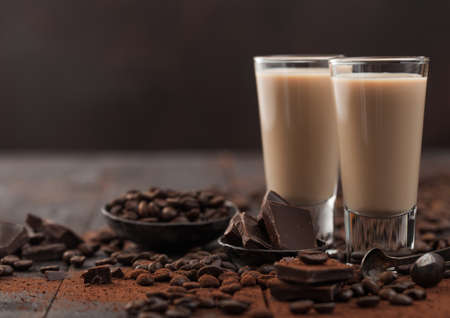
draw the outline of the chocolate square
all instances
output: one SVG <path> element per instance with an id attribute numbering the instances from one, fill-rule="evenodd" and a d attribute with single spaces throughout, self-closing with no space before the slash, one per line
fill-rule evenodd
<path id="1" fill-rule="evenodd" d="M 276 203 L 289 205 L 288 201 L 286 200 L 280 195 L 276 192 L 272 190 L 268 190 L 265 195 L 262 202 L 259 213 L 258 212 L 257 218 L 258 224 L 261 228 L 265 230 L 265 227 L 262 210 L 263 212 L 263 208 L 267 202 L 267 201 L 271 201 Z"/>
<path id="2" fill-rule="evenodd" d="M 226 230 L 225 231 L 224 236 L 224 240 L 225 242 L 235 246 L 242 246 L 242 240 L 241 235 L 239 231 L 239 225 L 241 221 L 240 212 L 237 212 L 231 219 Z"/>
<path id="3" fill-rule="evenodd" d="M 267 249 L 272 247 L 268 242 L 267 236 L 260 229 L 257 223 L 257 219 L 245 212 L 238 215 L 240 219 L 238 223 L 238 227 L 242 240 L 242 244 L 245 248 L 252 249 L 259 249 L 263 248 Z"/>

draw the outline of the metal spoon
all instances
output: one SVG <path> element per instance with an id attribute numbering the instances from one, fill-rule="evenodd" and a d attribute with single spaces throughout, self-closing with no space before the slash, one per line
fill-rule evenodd
<path id="1" fill-rule="evenodd" d="M 373 248 L 367 252 L 362 261 L 361 266 L 361 270 L 363 275 L 367 277 L 375 277 L 382 272 L 391 267 L 396 267 L 401 265 L 410 264 L 417 260 L 421 256 L 425 254 L 416 254 L 408 256 L 400 257 L 393 257 L 388 255 L 379 248 Z M 443 249 L 432 251 L 440 255 L 444 258 L 444 261 L 450 261 L 450 247 L 449 247 Z"/>

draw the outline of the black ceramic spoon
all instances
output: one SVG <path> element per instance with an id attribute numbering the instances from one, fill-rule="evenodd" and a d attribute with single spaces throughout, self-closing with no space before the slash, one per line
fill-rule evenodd
<path id="1" fill-rule="evenodd" d="M 388 268 L 395 267 L 402 265 L 411 264 L 424 254 L 416 254 L 408 256 L 400 257 L 396 257 L 390 256 L 378 248 L 373 248 L 367 252 L 362 261 L 361 266 L 361 270 L 363 275 L 367 277 L 376 277 L 380 273 L 384 271 Z M 445 261 L 450 261 L 450 247 L 442 249 L 433 251 L 443 257 Z"/>

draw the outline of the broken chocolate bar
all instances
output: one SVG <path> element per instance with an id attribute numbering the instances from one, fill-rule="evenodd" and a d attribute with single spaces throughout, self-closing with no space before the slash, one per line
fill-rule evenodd
<path id="1" fill-rule="evenodd" d="M 281 280 L 277 278 L 273 278 L 268 281 L 268 286 L 273 297 L 281 301 L 290 301 L 295 300 L 306 299 L 315 301 L 320 302 L 329 302 L 334 301 L 335 295 L 337 294 L 338 288 L 336 284 L 330 285 L 318 286 L 291 284 L 287 282 Z"/>
<path id="2" fill-rule="evenodd" d="M 242 239 L 239 230 L 239 224 L 241 219 L 239 215 L 240 213 L 241 212 L 237 212 L 231 219 L 227 228 L 225 231 L 224 236 L 224 240 L 225 242 L 236 246 L 240 246 L 242 243 Z"/>
<path id="3" fill-rule="evenodd" d="M 315 236 L 311 216 L 308 210 L 267 200 L 262 208 L 261 212 L 265 227 L 270 240 L 274 248 L 295 250 L 306 249 L 315 247 Z"/>
<path id="4" fill-rule="evenodd" d="M 35 245 L 33 246 L 27 245 L 22 248 L 22 256 L 25 258 L 37 261 L 41 261 L 60 260 L 63 254 L 66 249 L 65 245 L 61 243 L 56 243 L 52 244 Z"/>
<path id="5" fill-rule="evenodd" d="M 260 229 L 257 223 L 257 219 L 245 212 L 239 214 L 238 228 L 242 239 L 242 245 L 246 248 L 252 249 L 271 248 L 265 235 Z"/>
<path id="6" fill-rule="evenodd" d="M 111 271 L 109 267 L 110 266 L 102 265 L 103 266 L 98 266 L 90 268 L 80 276 L 84 279 L 84 284 L 106 284 L 111 283 Z"/>
<path id="7" fill-rule="evenodd" d="M 263 199 L 260 210 L 257 217 L 258 224 L 260 228 L 265 230 L 265 227 L 262 210 L 263 212 L 263 208 L 267 203 L 267 201 L 270 201 L 275 202 L 281 204 L 289 205 L 288 201 L 286 200 L 276 192 L 272 190 L 268 190 L 270 191 L 267 191 Z"/>
<path id="8" fill-rule="evenodd" d="M 353 277 L 353 272 L 352 267 L 341 263 L 336 260 L 329 258 L 324 264 L 318 265 L 310 265 L 306 264 L 297 258 L 291 257 L 286 257 L 275 263 L 278 278 L 286 281 L 304 284 L 310 284 L 341 281 L 349 279 Z"/>
<path id="9" fill-rule="evenodd" d="M 7 255 L 12 254 L 19 249 L 26 243 L 27 243 L 28 237 L 26 229 L 21 225 L 16 224 L 7 222 L 0 222 L 0 257 Z"/>

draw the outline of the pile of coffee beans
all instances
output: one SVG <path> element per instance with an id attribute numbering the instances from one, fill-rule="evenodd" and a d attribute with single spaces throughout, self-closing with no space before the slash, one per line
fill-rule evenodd
<path id="1" fill-rule="evenodd" d="M 166 222 L 183 223 L 208 221 L 228 217 L 231 213 L 230 208 L 226 205 L 224 196 L 214 191 L 192 191 L 184 192 L 172 190 L 167 190 L 155 187 L 151 187 L 148 191 L 131 190 L 122 195 L 106 205 L 106 210 L 112 214 L 128 220 L 137 220 L 145 222 Z"/>

